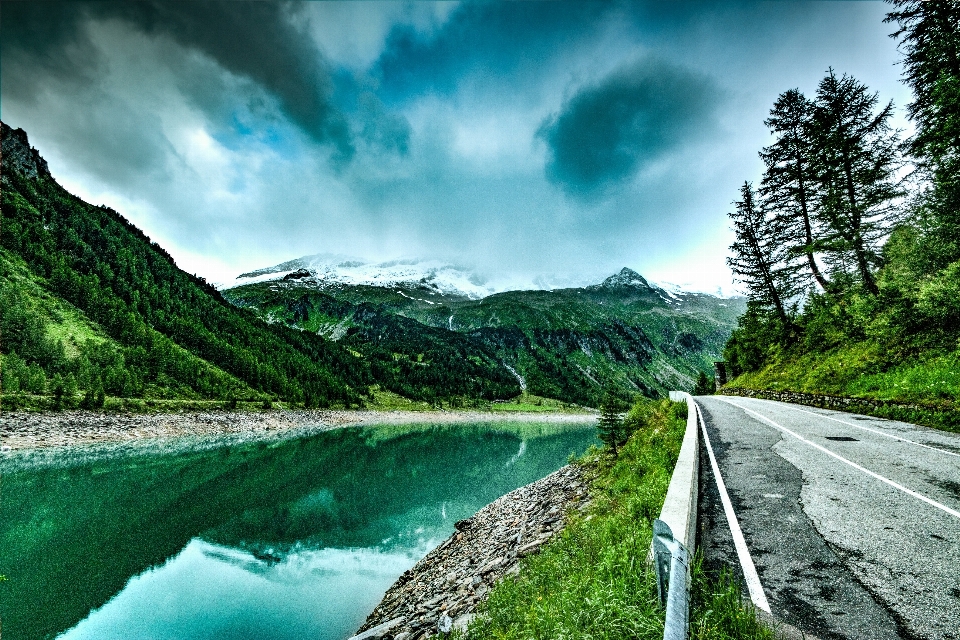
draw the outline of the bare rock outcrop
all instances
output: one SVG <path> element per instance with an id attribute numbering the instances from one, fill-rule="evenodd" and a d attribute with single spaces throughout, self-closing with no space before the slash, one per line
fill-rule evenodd
<path id="1" fill-rule="evenodd" d="M 38 151 L 30 146 L 26 132 L 22 129 L 13 129 L 4 123 L 0 122 L 0 164 L 2 168 L 0 172 L 4 175 L 16 171 L 31 179 L 49 177 L 50 174 L 47 163 L 40 155 Z"/>

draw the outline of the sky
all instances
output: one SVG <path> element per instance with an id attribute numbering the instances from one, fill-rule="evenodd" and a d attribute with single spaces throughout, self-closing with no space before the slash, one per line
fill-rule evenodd
<path id="1" fill-rule="evenodd" d="M 896 126 L 910 130 L 903 112 L 911 93 L 900 81 L 899 55 L 881 2 L 294 2 L 4 2 L 0 6 L 0 119 L 27 132 L 60 183 L 89 202 L 115 208 L 168 250 L 182 268 L 216 282 L 307 254 L 336 253 L 373 261 L 415 257 L 447 260 L 476 270 L 498 288 L 586 285 L 628 266 L 649 278 L 704 291 L 734 291 L 725 259 L 732 239 L 727 214 L 743 180 L 759 181 L 763 167 L 756 153 L 772 140 L 763 122 L 779 93 L 795 87 L 811 97 L 829 68 L 854 76 L 896 107 Z"/>

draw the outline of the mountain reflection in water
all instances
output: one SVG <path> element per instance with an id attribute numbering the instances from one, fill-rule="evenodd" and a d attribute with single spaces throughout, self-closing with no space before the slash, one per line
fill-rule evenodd
<path id="1" fill-rule="evenodd" d="M 518 423 L 444 426 L 416 425 L 337 429 L 297 439 L 163 453 L 131 450 L 124 455 L 96 456 L 67 465 L 18 468 L 8 460 L 0 465 L 3 474 L 0 512 L 0 572 L 10 579 L 0 584 L 0 617 L 5 637 L 29 640 L 56 637 L 67 639 L 343 638 L 355 630 L 397 576 L 453 531 L 453 524 L 506 492 L 544 476 L 563 465 L 571 452 L 582 452 L 595 438 L 593 426 Z"/>

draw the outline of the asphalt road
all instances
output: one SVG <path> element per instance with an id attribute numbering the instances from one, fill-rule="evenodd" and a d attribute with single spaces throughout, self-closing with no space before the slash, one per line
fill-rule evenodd
<path id="1" fill-rule="evenodd" d="M 725 484 L 773 616 L 819 638 L 881 639 L 898 638 L 960 639 L 960 435 L 869 417 L 750 398 L 712 396 L 696 398 Z M 706 453 L 701 451 L 704 470 L 701 491 L 700 543 L 708 567 L 730 566 L 742 571 Z"/>

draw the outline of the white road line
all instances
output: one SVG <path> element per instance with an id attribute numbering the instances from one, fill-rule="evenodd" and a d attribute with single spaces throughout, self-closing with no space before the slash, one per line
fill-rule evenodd
<path id="1" fill-rule="evenodd" d="M 960 512 L 927 497 L 896 482 L 861 466 L 826 448 L 805 438 L 755 411 L 737 404 L 724 398 L 718 398 L 749 413 L 752 414 L 761 420 L 813 447 L 868 475 L 928 504 L 948 514 L 960 519 Z"/>
<path id="2" fill-rule="evenodd" d="M 933 446 L 914 441 L 884 432 L 880 430 L 849 422 L 842 420 L 823 414 L 807 410 L 797 408 L 787 403 L 781 403 L 791 410 L 806 413 L 837 422 L 843 424 L 867 431 L 896 440 L 936 451 L 950 456 L 960 457 L 960 453 L 953 452 Z"/>
<path id="3" fill-rule="evenodd" d="M 720 472 L 706 429 L 699 405 L 694 402 L 701 427 L 704 440 L 721 500 L 734 543 L 751 599 L 755 606 L 769 614 L 771 611 L 754 564 Z"/>

